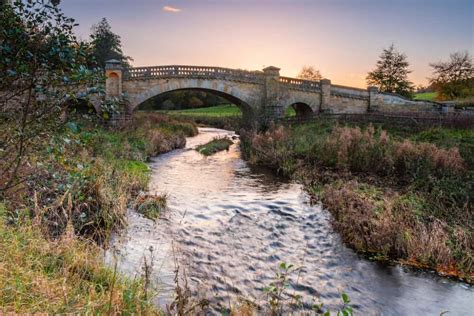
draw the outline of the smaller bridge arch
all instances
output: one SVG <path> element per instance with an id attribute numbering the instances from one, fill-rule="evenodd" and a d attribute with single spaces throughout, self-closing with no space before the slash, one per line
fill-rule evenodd
<path id="1" fill-rule="evenodd" d="M 307 104 L 302 102 L 298 102 L 290 105 L 294 110 L 296 114 L 296 117 L 303 118 L 307 118 L 312 117 L 315 113 L 311 107 Z"/>

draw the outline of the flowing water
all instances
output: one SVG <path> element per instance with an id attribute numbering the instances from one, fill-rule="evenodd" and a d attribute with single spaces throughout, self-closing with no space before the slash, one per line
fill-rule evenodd
<path id="1" fill-rule="evenodd" d="M 144 258 L 153 258 L 153 272 L 152 279 L 159 289 L 158 304 L 168 304 L 173 295 L 175 264 L 185 271 L 189 286 L 196 295 L 209 299 L 214 312 L 227 307 L 241 297 L 260 303 L 265 299 L 262 289 L 271 282 L 280 262 L 286 262 L 302 267 L 299 273 L 292 274 L 290 293 L 301 295 L 305 303 L 312 303 L 317 296 L 326 306 L 334 308 L 340 304 L 340 293 L 344 291 L 350 296 L 356 314 L 373 315 L 437 315 L 447 310 L 449 315 L 472 315 L 474 308 L 474 288 L 440 277 L 432 273 L 417 271 L 399 266 L 372 262 L 359 256 L 342 244 L 338 235 L 331 229 L 330 214 L 319 206 L 311 206 L 300 185 L 277 178 L 270 172 L 253 168 L 240 157 L 238 141 L 228 150 L 206 158 L 194 150 L 195 146 L 206 142 L 217 136 L 233 136 L 233 132 L 203 127 L 199 135 L 188 139 L 186 148 L 159 156 L 150 163 L 153 172 L 149 191 L 168 194 L 168 209 L 157 222 L 150 221 L 133 212 L 129 212 L 129 228 L 112 242 L 119 269 L 133 275 L 140 273 Z M 112 250 L 107 255 L 107 260 L 112 261 Z"/>

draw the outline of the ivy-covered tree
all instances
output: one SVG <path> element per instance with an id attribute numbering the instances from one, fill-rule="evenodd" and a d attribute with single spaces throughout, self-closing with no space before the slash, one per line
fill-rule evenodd
<path id="1" fill-rule="evenodd" d="M 411 98 L 414 92 L 414 86 L 412 82 L 408 80 L 408 74 L 412 72 L 408 69 L 409 63 L 405 54 L 398 52 L 392 44 L 389 48 L 384 50 L 376 64 L 376 67 L 373 71 L 369 72 L 366 78 L 368 85 L 377 86 L 381 92 L 386 92 L 399 94 L 403 96 Z"/>
<path id="2" fill-rule="evenodd" d="M 122 50 L 122 45 L 120 36 L 113 32 L 109 23 L 105 17 L 100 22 L 92 27 L 91 32 L 92 32 L 90 37 L 92 46 L 93 56 L 95 57 L 95 61 L 100 68 L 104 69 L 107 60 L 115 59 L 121 61 L 123 66 L 127 68 L 130 67 L 129 62 L 134 60 L 130 57 L 125 55 Z"/>
<path id="3" fill-rule="evenodd" d="M 442 61 L 435 63 L 431 63 L 430 65 L 433 69 L 433 76 L 430 80 L 430 82 L 438 93 L 438 99 L 456 99 L 474 96 L 474 63 L 472 58 L 466 50 L 465 52 L 457 52 L 450 55 L 450 61 Z"/>
<path id="4" fill-rule="evenodd" d="M 2 5 L 0 12 L 0 175 L 0 194 L 20 183 L 29 179 L 34 161 L 29 159 L 33 153 L 43 150 L 54 133 L 64 122 L 61 118 L 70 102 L 80 95 L 84 96 L 95 88 L 102 77 L 99 73 L 86 68 L 90 48 L 87 43 L 78 41 L 73 32 L 74 20 L 65 16 L 57 6 L 58 1 L 31 0 L 29 1 L 17 1 L 12 5 Z"/>

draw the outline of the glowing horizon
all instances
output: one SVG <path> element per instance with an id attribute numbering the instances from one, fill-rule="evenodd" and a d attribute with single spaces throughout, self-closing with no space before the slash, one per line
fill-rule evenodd
<path id="1" fill-rule="evenodd" d="M 175 64 L 213 66 L 258 70 L 270 65 L 280 67 L 282 76 L 295 76 L 304 65 L 312 65 L 334 83 L 366 88 L 365 77 L 367 72 L 373 69 L 382 49 L 394 43 L 398 50 L 407 55 L 412 72 L 409 77 L 416 85 L 428 83 L 426 79 L 431 74 L 429 63 L 448 58 L 451 52 L 466 50 L 472 54 L 474 50 L 473 23 L 473 4 L 466 0 L 441 1 L 413 0 L 383 1 L 365 0 L 357 1 L 343 0 L 297 1 L 277 0 L 245 1 L 223 0 L 190 1 L 182 0 L 167 1 L 149 0 L 119 1 L 113 0 L 71 0 L 62 2 L 61 6 L 67 15 L 75 18 L 80 25 L 76 30 L 81 38 L 88 38 L 90 27 L 105 16 L 111 24 L 114 32 L 121 36 L 124 52 L 134 58 L 133 66 L 145 66 Z"/>

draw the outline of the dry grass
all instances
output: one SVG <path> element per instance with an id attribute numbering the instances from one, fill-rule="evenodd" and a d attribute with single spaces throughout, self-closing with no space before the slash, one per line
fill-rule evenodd
<path id="1" fill-rule="evenodd" d="M 423 199 L 409 193 L 404 196 L 389 190 L 385 191 L 354 181 L 329 184 L 325 186 L 322 196 L 323 205 L 334 215 L 334 226 L 346 243 L 358 251 L 371 253 L 388 258 L 398 258 L 418 266 L 434 268 L 441 272 L 466 278 L 471 283 L 474 279 L 474 237 L 472 233 L 459 226 L 451 227 L 441 220 L 434 218 L 422 221 L 418 218 L 417 208 L 423 208 Z"/>
<path id="2" fill-rule="evenodd" d="M 334 225 L 346 243 L 356 250 L 373 254 L 380 258 L 400 259 L 421 266 L 433 268 L 448 274 L 453 274 L 473 280 L 474 257 L 474 215 L 472 206 L 473 188 L 473 173 L 471 164 L 465 162 L 457 147 L 441 148 L 431 143 L 411 141 L 407 139 L 393 138 L 384 130 L 377 130 L 370 126 L 366 129 L 336 126 L 321 126 L 317 129 L 304 127 L 292 130 L 274 126 L 264 133 L 251 133 L 242 135 L 242 148 L 250 162 L 269 166 L 287 175 L 303 180 L 309 193 L 317 199 L 322 199 L 325 205 L 334 214 Z"/>

